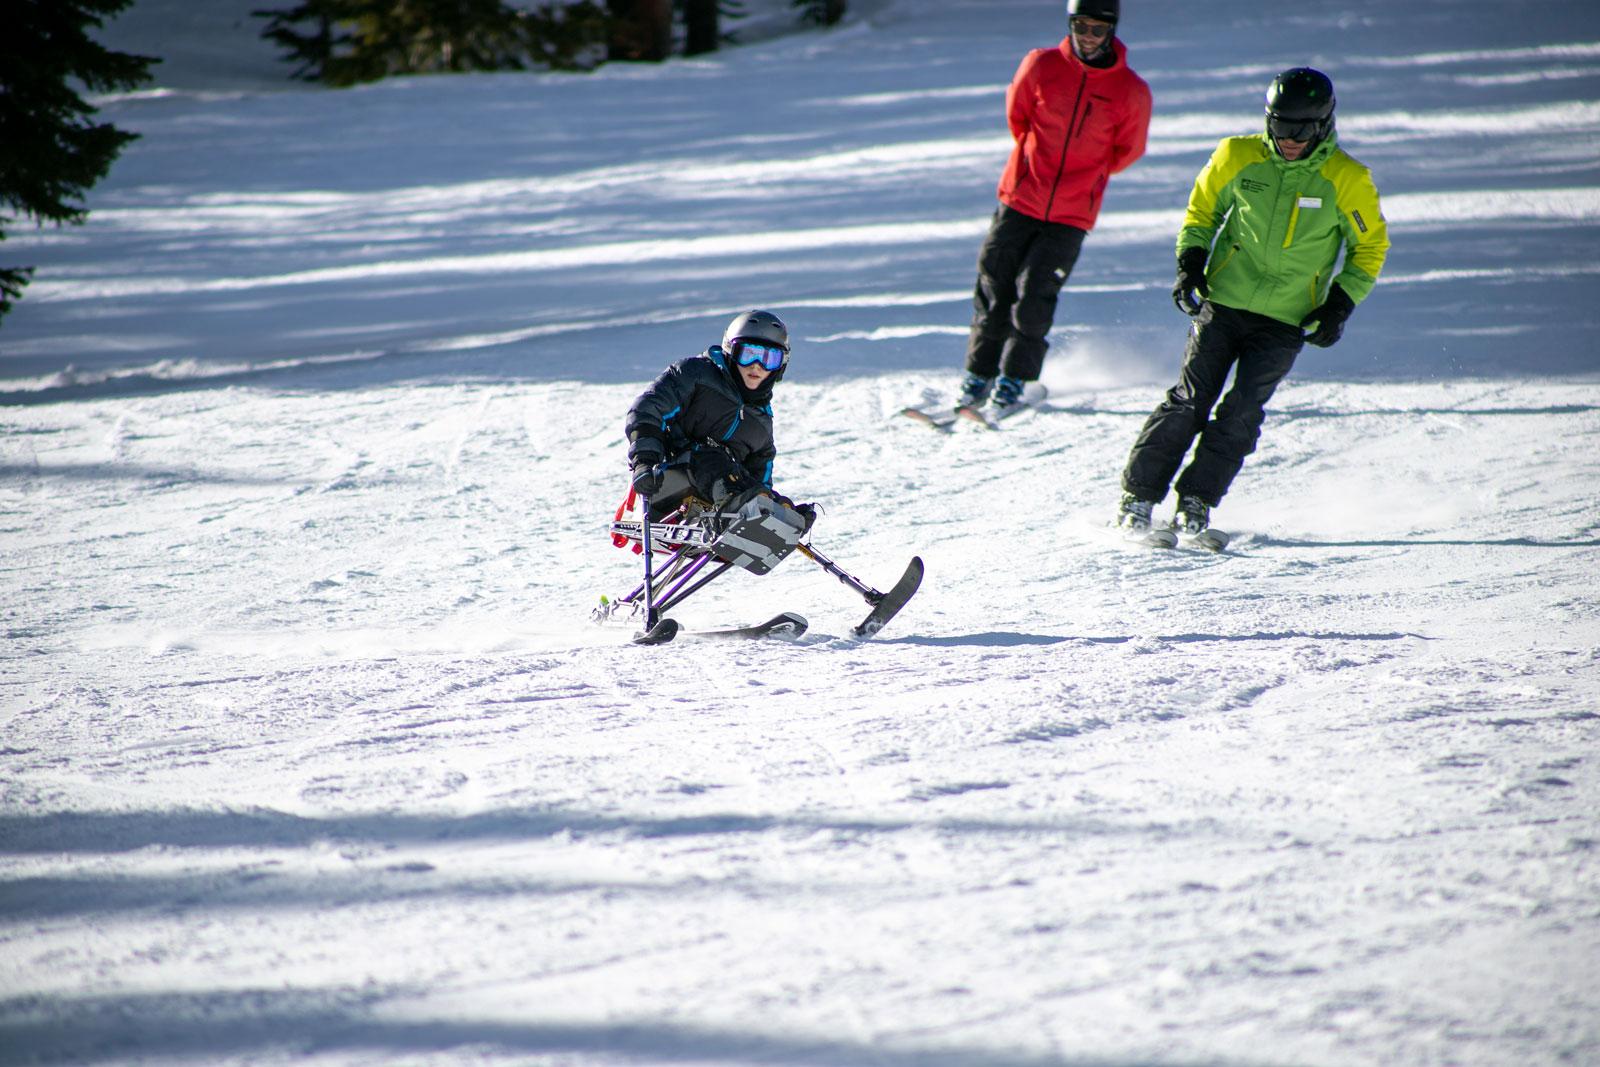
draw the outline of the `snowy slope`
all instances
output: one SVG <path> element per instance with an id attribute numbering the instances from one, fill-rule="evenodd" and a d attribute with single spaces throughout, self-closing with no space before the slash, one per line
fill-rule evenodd
<path id="1" fill-rule="evenodd" d="M 215 4 L 199 36 L 179 28 L 188 5 L 141 0 L 123 33 L 173 47 L 162 89 L 104 102 L 105 115 L 144 134 L 93 195 L 85 228 L 12 234 L 2 254 L 40 272 L 0 335 L 0 1063 L 743 1064 L 1032 1067 L 1579 1064 L 1599 1061 L 1600 521 L 1600 390 L 1594 250 L 1600 237 L 1600 10 L 1586 4 L 1358 3 L 1268 18 L 1242 3 L 1130 2 L 1123 32 L 1158 107 L 1150 155 L 1114 182 L 1058 316 L 1047 406 L 994 433 L 935 434 L 891 419 L 897 407 L 954 381 L 975 255 L 1005 151 L 1002 91 L 1024 49 L 1060 37 L 1057 3 L 862 1 L 849 24 L 650 69 L 401 80 L 333 94 L 269 81 L 260 56 L 216 36 L 235 5 Z M 1218 136 L 1253 128 L 1272 72 L 1306 61 L 1335 77 L 1343 142 L 1375 171 L 1396 245 L 1384 278 L 1334 350 L 1307 350 L 1217 523 L 1239 534 L 1228 556 L 1134 551 L 1104 537 L 1127 447 L 1175 367 L 1185 323 L 1169 303 L 1172 242 L 1188 185 Z M 866 605 L 804 559 L 716 583 L 678 613 L 691 626 L 801 611 L 813 628 L 798 644 L 636 646 L 586 615 L 636 576 L 603 532 L 622 485 L 622 412 L 663 363 L 709 344 L 738 307 L 778 309 L 799 339 L 778 403 L 781 488 L 824 505 L 816 544 L 880 587 L 916 552 L 929 564 L 923 592 L 876 641 L 847 637 Z"/>

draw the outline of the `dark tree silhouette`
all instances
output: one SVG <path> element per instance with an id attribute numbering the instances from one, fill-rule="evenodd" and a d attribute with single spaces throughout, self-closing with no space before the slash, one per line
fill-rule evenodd
<path id="1" fill-rule="evenodd" d="M 720 40 L 719 20 L 720 0 L 683 0 L 684 21 L 686 29 L 684 55 L 698 55 L 716 50 Z"/>
<path id="2" fill-rule="evenodd" d="M 343 87 L 392 75 L 480 70 L 521 70 L 533 66 L 582 70 L 598 63 L 609 23 L 604 10 L 591 0 L 572 3 L 546 3 L 514 8 L 501 0 L 303 0 L 291 8 L 254 10 L 253 15 L 268 21 L 261 35 L 284 48 L 286 60 L 297 64 L 291 77 Z"/>
<path id="3" fill-rule="evenodd" d="M 89 31 L 129 5 L 132 0 L 7 0 L 5 17 L 0 22 L 0 242 L 8 226 L 20 215 L 56 225 L 82 223 L 89 211 L 82 201 L 89 188 L 103 178 L 126 145 L 139 135 L 93 120 L 96 110 L 77 93 L 79 87 L 98 92 L 132 89 L 149 78 L 148 69 L 157 59 L 108 50 L 91 39 Z M 9 311 L 33 273 L 33 267 L 0 268 L 0 317 Z"/>
<path id="4" fill-rule="evenodd" d="M 607 0 L 607 9 L 611 17 L 611 32 L 607 58 L 614 60 L 663 61 L 671 54 L 673 5 L 671 0 Z"/>
<path id="5" fill-rule="evenodd" d="M 846 12 L 846 0 L 792 0 L 793 7 L 801 9 L 803 19 L 825 26 L 835 24 L 841 20 Z"/>

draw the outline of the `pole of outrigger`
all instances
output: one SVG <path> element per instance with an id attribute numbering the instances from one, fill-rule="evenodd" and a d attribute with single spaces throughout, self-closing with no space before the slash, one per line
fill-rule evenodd
<path id="1" fill-rule="evenodd" d="M 643 592 L 645 604 L 645 617 L 644 628 L 647 633 L 655 627 L 657 620 L 654 604 L 653 573 L 653 551 L 651 533 L 650 500 L 648 494 L 640 493 L 638 498 L 642 520 L 641 524 L 644 565 L 644 579 Z"/>
<path id="2" fill-rule="evenodd" d="M 796 545 L 798 550 L 849 587 L 863 596 L 869 604 L 876 605 L 884 599 L 884 594 L 872 588 L 841 569 L 832 561 L 804 541 Z"/>

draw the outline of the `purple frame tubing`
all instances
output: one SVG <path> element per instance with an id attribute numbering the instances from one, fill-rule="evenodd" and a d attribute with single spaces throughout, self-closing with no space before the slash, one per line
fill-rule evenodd
<path id="1" fill-rule="evenodd" d="M 730 561 L 719 559 L 717 568 L 697 581 L 693 585 L 674 596 L 664 600 L 660 610 L 667 610 L 679 604 L 691 594 L 704 586 L 724 572 L 733 565 Z M 713 558 L 709 556 L 701 557 L 701 561 Z M 683 580 L 687 581 L 691 575 L 685 575 Z"/>
<path id="2" fill-rule="evenodd" d="M 673 601 L 673 595 L 700 570 L 704 567 L 711 557 L 706 555 L 697 558 L 687 566 L 682 574 L 676 576 L 672 579 L 668 588 L 657 594 L 656 599 L 661 610 L 666 610 Z"/>
<path id="3" fill-rule="evenodd" d="M 629 593 L 619 599 L 619 603 L 635 603 L 645 590 L 644 584 L 640 583 Z M 665 565 L 668 571 L 679 562 L 685 549 L 680 548 L 674 552 L 672 557 Z"/>

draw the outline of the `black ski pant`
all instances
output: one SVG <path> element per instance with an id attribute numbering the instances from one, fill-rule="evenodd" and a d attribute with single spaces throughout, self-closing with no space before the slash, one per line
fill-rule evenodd
<path id="1" fill-rule="evenodd" d="M 1143 500 L 1162 501 L 1192 443 L 1199 438 L 1194 457 L 1176 481 L 1178 495 L 1196 495 L 1212 507 L 1219 504 L 1247 457 L 1255 448 L 1265 415 L 1265 405 L 1291 368 L 1304 343 L 1299 328 L 1261 315 L 1207 302 L 1192 324 L 1179 380 L 1149 417 L 1135 443 L 1122 478 L 1123 489 Z M 1212 411 L 1232 369 L 1234 383 L 1212 417 Z"/>
<path id="2" fill-rule="evenodd" d="M 999 373 L 1025 381 L 1038 380 L 1048 346 L 1046 338 L 1052 325 L 1059 294 L 1074 266 L 1087 231 L 1073 226 L 1041 221 L 1002 204 L 996 211 L 979 254 L 973 318 L 966 356 L 966 370 L 990 379 Z"/>

